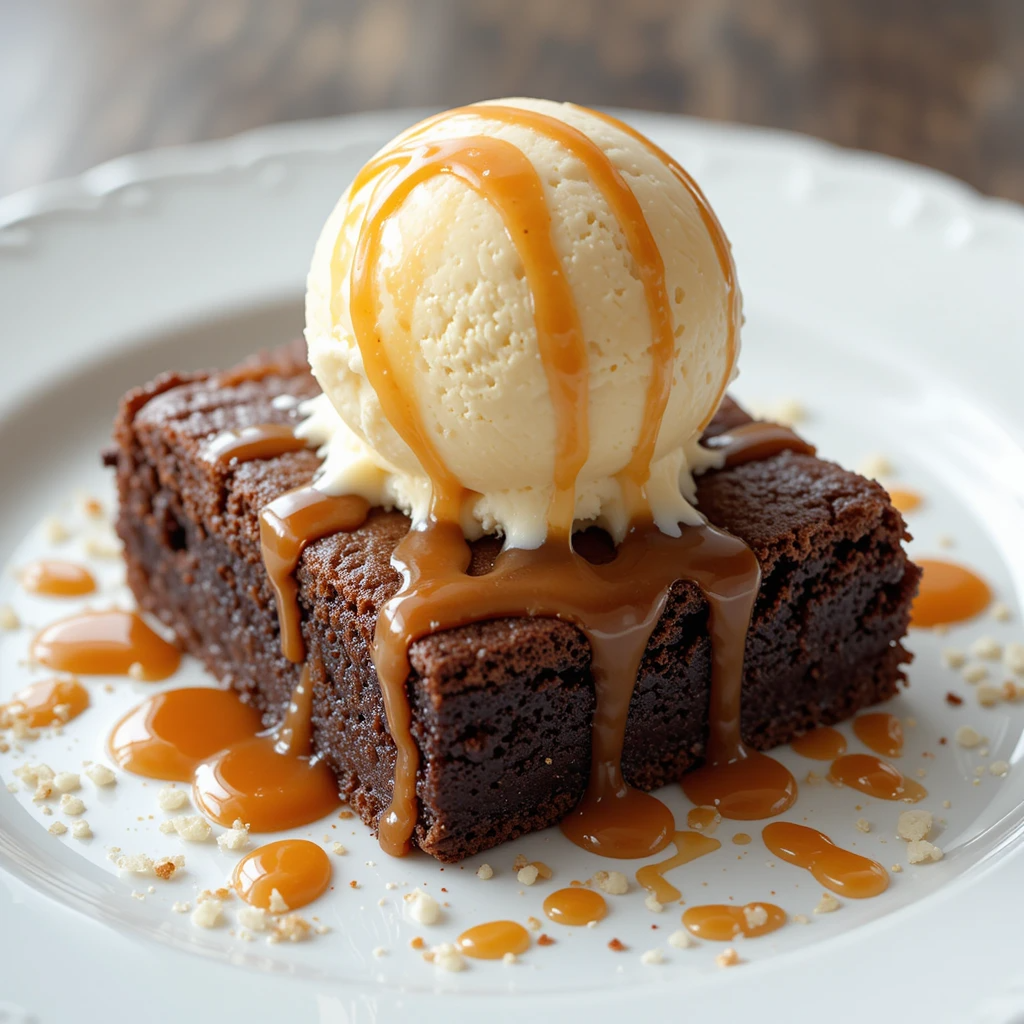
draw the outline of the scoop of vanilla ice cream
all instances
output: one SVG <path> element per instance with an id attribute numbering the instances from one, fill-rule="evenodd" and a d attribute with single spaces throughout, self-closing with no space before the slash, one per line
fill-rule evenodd
<path id="1" fill-rule="evenodd" d="M 449 471 L 475 496 L 465 507 L 463 526 L 468 535 L 500 530 L 510 546 L 534 547 L 543 542 L 553 485 L 556 419 L 539 350 L 531 295 L 520 258 L 498 210 L 463 181 L 445 173 L 420 182 L 386 222 L 373 278 L 377 305 L 377 337 L 401 374 L 404 391 Z M 613 210 L 581 161 L 558 142 L 525 126 L 488 120 L 468 109 L 429 127 L 416 143 L 468 136 L 497 136 L 519 147 L 538 172 L 550 213 L 553 243 L 578 308 L 589 361 L 589 455 L 577 479 L 575 519 L 602 524 L 619 541 L 630 525 L 615 475 L 627 465 L 638 438 L 652 366 L 653 327 L 641 278 Z M 583 108 L 528 98 L 494 102 L 540 112 L 580 129 L 609 156 L 638 201 L 662 256 L 676 342 L 672 390 L 657 441 L 646 493 L 656 522 L 663 531 L 677 535 L 680 522 L 696 523 L 691 472 L 709 456 L 696 443 L 734 369 L 735 354 L 728 346 L 730 288 L 695 200 L 659 157 L 631 136 Z M 373 503 L 399 507 L 419 521 L 427 515 L 432 487 L 414 454 L 389 423 L 366 376 L 350 313 L 350 273 L 360 231 L 374 184 L 345 192 L 323 228 L 309 272 L 306 300 L 306 336 L 312 369 L 325 394 L 311 403 L 302 431 L 327 456 L 317 486 L 331 493 L 359 493 Z"/>

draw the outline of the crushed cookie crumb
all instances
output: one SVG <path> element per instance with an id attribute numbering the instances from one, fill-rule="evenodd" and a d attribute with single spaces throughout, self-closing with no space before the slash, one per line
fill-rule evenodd
<path id="1" fill-rule="evenodd" d="M 944 852 L 938 847 L 927 840 L 922 839 L 908 843 L 907 858 L 909 864 L 919 864 L 941 860 Z"/>
<path id="2" fill-rule="evenodd" d="M 70 831 L 73 838 L 81 840 L 92 838 L 93 834 L 89 823 L 83 819 L 79 819 L 72 823 Z"/>
<path id="3" fill-rule="evenodd" d="M 191 910 L 191 904 L 186 901 L 174 901 L 171 908 L 173 912 L 181 914 L 189 913 Z"/>
<path id="4" fill-rule="evenodd" d="M 519 958 L 514 952 L 507 952 L 503 955 L 502 960 L 503 964 L 507 966 L 516 964 Z"/>
<path id="5" fill-rule="evenodd" d="M 513 870 L 517 872 L 526 867 L 529 862 L 524 854 L 517 854 L 513 863 Z"/>
<path id="6" fill-rule="evenodd" d="M 966 655 L 963 650 L 956 648 L 944 648 L 941 653 L 941 658 L 945 666 L 954 670 L 959 670 L 966 664 Z"/>
<path id="7" fill-rule="evenodd" d="M 973 685 L 981 683 L 988 678 L 988 670 L 984 665 L 978 664 L 972 664 L 965 667 L 961 673 L 965 681 Z"/>
<path id="8" fill-rule="evenodd" d="M 181 815 L 162 822 L 160 826 L 160 832 L 164 834 L 176 834 L 183 840 L 189 842 L 202 842 L 208 839 L 212 830 L 208 821 L 199 815 Z"/>
<path id="9" fill-rule="evenodd" d="M 795 924 L 805 925 L 810 924 L 810 918 L 806 915 L 802 914 L 798 914 L 793 916 L 793 920 Z"/>
<path id="10" fill-rule="evenodd" d="M 761 927 L 767 923 L 768 919 L 768 914 L 766 910 L 763 906 L 755 904 L 743 907 L 743 911 L 744 917 L 749 928 L 753 929 Z"/>
<path id="11" fill-rule="evenodd" d="M 835 912 L 843 905 L 831 893 L 825 892 L 814 909 L 813 914 L 821 914 Z"/>
<path id="12" fill-rule="evenodd" d="M 403 898 L 408 914 L 412 920 L 424 925 L 434 925 L 441 919 L 441 906 L 433 896 L 417 888 L 411 893 L 406 894 Z"/>
<path id="13" fill-rule="evenodd" d="M 519 883 L 527 886 L 531 886 L 536 882 L 539 875 L 539 871 L 535 865 L 528 863 L 520 869 L 517 874 L 517 879 Z"/>
<path id="14" fill-rule="evenodd" d="M 537 945 L 546 947 L 555 944 L 556 940 L 552 938 L 545 933 L 543 933 L 537 937 Z"/>
<path id="15" fill-rule="evenodd" d="M 864 458 L 858 465 L 856 471 L 860 475 L 872 479 L 878 480 L 884 477 L 893 476 L 894 468 L 891 462 L 884 456 L 880 454 L 873 454 Z"/>
<path id="16" fill-rule="evenodd" d="M 477 877 L 482 880 L 488 880 L 492 878 L 494 874 L 492 867 L 488 864 L 484 863 L 477 869 L 476 874 Z"/>
<path id="17" fill-rule="evenodd" d="M 649 965 L 660 965 L 664 963 L 665 959 L 661 949 L 657 948 L 653 948 L 644 952 L 640 958 L 642 964 Z"/>
<path id="18" fill-rule="evenodd" d="M 62 520 L 56 516 L 48 516 L 43 521 L 42 525 L 44 538 L 48 543 L 55 544 L 60 544 L 65 542 L 71 537 L 71 533 Z"/>
<path id="19" fill-rule="evenodd" d="M 1003 649 L 1001 644 L 992 637 L 986 635 L 978 638 L 971 644 L 970 651 L 974 656 L 983 660 L 996 661 L 1000 660 L 1003 654 Z"/>
<path id="20" fill-rule="evenodd" d="M 607 948 L 612 951 L 617 952 L 625 951 L 629 948 L 617 938 L 612 938 L 607 944 Z"/>
<path id="21" fill-rule="evenodd" d="M 1002 695 L 1000 689 L 994 686 L 986 684 L 979 686 L 976 692 L 978 703 L 984 707 L 992 707 L 1000 702 Z"/>
<path id="22" fill-rule="evenodd" d="M 685 929 L 677 929 L 669 935 L 667 940 L 668 944 L 674 948 L 681 949 L 689 948 L 696 945 L 695 941 Z"/>
<path id="23" fill-rule="evenodd" d="M 526 920 L 527 926 L 530 930 L 537 931 L 539 930 L 542 924 L 540 920 L 533 916 L 529 916 Z"/>
<path id="24" fill-rule="evenodd" d="M 185 860 L 184 855 L 178 855 L 161 857 L 153 863 L 153 871 L 156 876 L 164 881 L 168 881 L 174 876 L 176 872 L 184 868 Z"/>
<path id="25" fill-rule="evenodd" d="M 861 817 L 856 820 L 855 826 L 861 833 L 869 833 L 871 830 L 871 823 L 865 818 Z"/>
<path id="26" fill-rule="evenodd" d="M 410 947 L 415 950 L 420 950 L 424 948 L 425 943 L 423 937 L 417 936 L 411 939 L 409 943 Z"/>
<path id="27" fill-rule="evenodd" d="M 208 899 L 198 904 L 191 916 L 192 925 L 205 929 L 217 928 L 223 922 L 223 904 L 220 900 Z"/>
<path id="28" fill-rule="evenodd" d="M 55 775 L 53 782 L 54 788 L 61 793 L 69 793 L 77 791 L 81 788 L 80 776 L 76 773 L 70 772 L 60 772 Z"/>
<path id="29" fill-rule="evenodd" d="M 61 797 L 59 805 L 61 812 L 70 816 L 76 816 L 82 814 L 86 809 L 85 805 L 81 798 L 65 792 Z"/>
<path id="30" fill-rule="evenodd" d="M 51 835 L 58 836 L 67 832 L 67 826 L 62 821 L 58 820 L 52 823 L 47 830 Z"/>
<path id="31" fill-rule="evenodd" d="M 996 621 L 1003 622 L 1009 622 L 1012 618 L 1012 610 L 1006 603 L 1000 602 L 996 602 L 991 609 L 992 616 Z"/>
<path id="32" fill-rule="evenodd" d="M 272 888 L 269 904 L 269 909 L 272 914 L 280 914 L 285 913 L 291 909 L 280 893 L 278 889 Z"/>
<path id="33" fill-rule="evenodd" d="M 923 840 L 929 835 L 933 826 L 933 817 L 930 811 L 920 809 L 913 809 L 902 812 L 899 816 L 897 824 L 897 835 L 901 838 L 910 842 Z"/>
<path id="34" fill-rule="evenodd" d="M 991 763 L 989 767 L 989 771 L 992 776 L 1003 777 L 1007 775 L 1010 769 L 1010 766 L 1008 762 L 1004 760 L 996 760 Z"/>
<path id="35" fill-rule="evenodd" d="M 1024 675 L 1024 644 L 1016 642 L 1006 644 L 1004 651 L 1004 664 L 1007 669 L 1015 674 Z"/>
<path id="36" fill-rule="evenodd" d="M 660 913 L 664 911 L 664 905 L 658 900 L 653 892 L 649 892 L 645 899 L 645 905 L 648 910 L 654 913 Z"/>
<path id="37" fill-rule="evenodd" d="M 105 765 L 100 763 L 94 763 L 85 768 L 84 773 L 96 787 L 107 787 L 115 784 L 117 780 L 115 772 Z"/>
<path id="38" fill-rule="evenodd" d="M 294 943 L 308 939 L 313 929 L 310 923 L 306 919 L 295 913 L 289 913 L 273 922 L 273 931 L 268 940 L 274 942 L 286 941 Z"/>
<path id="39" fill-rule="evenodd" d="M 231 829 L 227 830 L 216 838 L 217 845 L 223 851 L 237 851 L 245 849 L 249 844 L 249 826 L 237 818 L 233 823 Z"/>
<path id="40" fill-rule="evenodd" d="M 741 959 L 734 948 L 728 947 L 714 958 L 716 965 L 723 968 L 737 965 L 741 963 Z"/>
<path id="41" fill-rule="evenodd" d="M 19 617 L 11 605 L 7 603 L 0 605 L 0 629 L 7 631 L 11 631 L 19 629 L 21 624 Z"/>
<path id="42" fill-rule="evenodd" d="M 807 773 L 805 780 L 806 784 L 815 785 L 822 783 L 824 781 L 824 777 L 812 770 Z"/>
<path id="43" fill-rule="evenodd" d="M 623 873 L 616 871 L 609 872 L 601 870 L 595 873 L 592 879 L 593 883 L 604 892 L 613 895 L 621 895 L 627 893 L 629 889 L 628 880 Z"/>
<path id="44" fill-rule="evenodd" d="M 331 851 L 336 855 L 344 855 L 347 853 L 347 849 L 341 842 L 333 842 L 331 845 Z"/>
<path id="45" fill-rule="evenodd" d="M 980 734 L 970 725 L 963 725 L 958 727 L 954 735 L 955 742 L 960 746 L 966 748 L 974 748 L 981 744 L 982 738 Z"/>
<path id="46" fill-rule="evenodd" d="M 160 810 L 170 812 L 182 809 L 189 804 L 189 797 L 186 790 L 170 786 L 165 786 L 158 791 L 157 800 Z"/>
<path id="47" fill-rule="evenodd" d="M 381 958 L 386 956 L 387 952 L 386 948 L 381 946 L 376 946 L 372 951 L 372 955 L 376 958 Z"/>
<path id="48" fill-rule="evenodd" d="M 465 969 L 465 963 L 464 958 L 456 946 L 450 943 L 443 943 L 431 950 L 432 960 L 437 969 L 449 972 L 459 972 Z"/>

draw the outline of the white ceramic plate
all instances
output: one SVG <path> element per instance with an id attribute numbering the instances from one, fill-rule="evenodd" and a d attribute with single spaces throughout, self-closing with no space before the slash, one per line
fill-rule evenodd
<path id="1" fill-rule="evenodd" d="M 1012 621 L 979 620 L 942 639 L 915 632 L 911 689 L 891 709 L 913 720 L 902 764 L 909 772 L 924 765 L 944 860 L 893 874 L 887 894 L 738 945 L 745 964 L 726 971 L 715 966 L 716 943 L 675 950 L 664 941 L 679 925 L 679 907 L 652 915 L 635 885 L 596 930 L 544 926 L 557 945 L 533 949 L 514 966 L 474 961 L 461 975 L 439 973 L 407 945 L 414 934 L 436 944 L 485 919 L 540 917 L 545 892 L 616 864 L 591 858 L 550 830 L 444 870 L 422 855 L 391 862 L 358 822 L 332 820 L 296 834 L 343 840 L 350 853 L 334 860 L 336 890 L 310 908 L 332 931 L 295 947 L 244 942 L 227 930 L 201 932 L 169 906 L 225 879 L 236 856 L 190 845 L 186 876 L 147 892 L 151 879 L 120 878 L 104 854 L 108 845 L 147 854 L 178 852 L 178 841 L 159 834 L 155 784 L 123 775 L 112 793 L 84 786 L 92 842 L 53 837 L 30 793 L 0 790 L 0 1021 L 101 1020 L 141 1013 L 154 1023 L 211 1018 L 222 1008 L 242 1018 L 341 1021 L 557 1018 L 617 1023 L 629 1015 L 730 1021 L 739 1019 L 1024 1020 L 1024 995 L 1015 992 L 1024 818 L 1024 704 L 980 709 L 968 684 L 941 663 L 939 649 L 989 634 L 1002 642 L 1023 639 L 1024 414 L 1020 412 L 1024 214 L 925 170 L 788 136 L 649 115 L 626 116 L 682 160 L 704 186 L 734 242 L 748 317 L 738 395 L 754 403 L 797 397 L 811 413 L 803 428 L 825 455 L 850 464 L 880 452 L 927 502 L 911 519 L 915 553 L 938 553 L 943 534 L 956 539 L 952 556 L 984 573 L 1013 612 Z M 60 514 L 75 534 L 60 549 L 81 558 L 89 528 L 71 506 L 79 488 L 110 498 L 110 483 L 97 461 L 120 393 L 165 369 L 223 365 L 300 331 L 303 278 L 320 223 L 360 163 L 416 115 L 401 112 L 264 130 L 226 142 L 129 158 L 0 202 L 0 560 L 14 567 L 51 547 L 38 524 L 48 514 Z M 810 914 L 822 890 L 805 871 L 772 860 L 758 838 L 742 849 L 728 842 L 737 825 L 722 823 L 723 850 L 672 874 L 688 902 L 775 900 L 791 914 Z M 791 816 L 889 865 L 907 861 L 894 825 L 901 807 L 826 786 L 804 786 Z M 28 759 L 68 770 L 101 755 L 106 728 L 152 686 L 90 679 L 93 707 L 63 733 L 0 757 L 2 781 Z M 0 584 L 0 603 L 12 602 L 27 626 L 0 635 L 0 700 L 33 676 L 23 662 L 31 629 L 76 606 L 23 596 L 9 571 Z M 418 884 L 448 901 L 443 922 L 428 929 L 403 919 L 400 895 Z M 556 879 L 527 888 L 517 883 L 511 862 L 518 852 L 552 865 Z M 967 722 L 986 734 L 988 756 L 937 742 Z M 96 603 L 127 602 L 118 562 L 98 565 L 103 587 Z M 975 773 L 997 758 L 1013 763 L 1007 778 Z M 781 752 L 799 778 L 821 765 Z M 688 803 L 672 786 L 663 796 L 682 819 Z M 645 966 L 639 954 L 659 946 L 666 963 Z M 484 860 L 496 869 L 488 883 L 473 874 Z M 943 700 L 950 688 L 966 697 L 960 710 Z M 202 679 L 188 664 L 172 684 Z M 613 935 L 630 947 L 621 954 L 606 949 Z M 873 823 L 867 835 L 853 827 L 858 816 Z"/>

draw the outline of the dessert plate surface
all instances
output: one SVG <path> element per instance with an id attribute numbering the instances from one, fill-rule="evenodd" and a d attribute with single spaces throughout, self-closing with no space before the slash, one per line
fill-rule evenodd
<path id="1" fill-rule="evenodd" d="M 161 834 L 156 783 L 122 774 L 109 790 L 82 781 L 91 840 L 48 834 L 53 821 L 24 787 L 0 788 L 0 1021 L 100 1020 L 139 1005 L 154 1024 L 232 1013 L 329 1023 L 415 1018 L 425 1024 L 486 1014 L 493 1021 L 572 1015 L 600 1024 L 637 1014 L 708 1020 L 893 1020 L 1024 1021 L 1017 901 L 1024 881 L 1024 700 L 980 707 L 976 688 L 942 660 L 947 647 L 967 651 L 977 639 L 1024 643 L 1024 418 L 1019 397 L 1024 371 L 1024 213 L 927 170 L 793 136 L 628 112 L 625 116 L 683 162 L 704 188 L 733 240 L 747 316 L 737 397 L 761 408 L 797 400 L 807 413 L 798 428 L 827 456 L 850 466 L 884 455 L 894 482 L 925 497 L 909 518 L 913 555 L 956 559 L 988 578 L 1009 617 L 987 615 L 942 635 L 912 631 L 911 688 L 884 708 L 903 719 L 907 744 L 899 765 L 926 785 L 942 861 L 911 866 L 895 825 L 902 806 L 808 781 L 786 820 L 806 822 L 893 870 L 885 894 L 815 915 L 822 888 L 808 873 L 770 856 L 755 823 L 721 823 L 722 849 L 670 874 L 687 903 L 770 901 L 810 921 L 734 944 L 743 962 L 726 970 L 715 965 L 723 943 L 669 946 L 683 907 L 650 911 L 632 876 L 638 864 L 597 860 L 549 830 L 445 869 L 422 855 L 391 861 L 357 820 L 333 817 L 294 834 L 348 848 L 333 860 L 334 890 L 308 909 L 330 931 L 297 944 L 241 940 L 230 903 L 225 927 L 202 931 L 170 907 L 225 882 L 238 855 Z M 98 459 L 120 394 L 167 369 L 225 365 L 300 332 L 305 271 L 320 224 L 364 159 L 419 114 L 407 111 L 267 129 L 224 142 L 122 159 L 87 174 L 0 201 L 0 564 L 0 605 L 11 605 L 22 626 L 0 632 L 0 703 L 41 673 L 25 662 L 33 630 L 86 603 L 130 606 L 119 561 L 102 557 L 102 526 L 81 512 L 75 495 L 92 494 L 111 506 L 112 486 Z M 62 731 L 0 754 L 0 781 L 27 761 L 78 772 L 84 760 L 104 760 L 103 739 L 115 719 L 156 687 L 210 682 L 189 662 L 166 684 L 89 678 L 92 707 Z M 515 965 L 471 960 L 461 974 L 440 972 L 408 944 L 415 936 L 434 946 L 483 921 L 534 917 L 555 943 L 533 946 Z M 560 927 L 542 914 L 546 894 L 601 869 L 626 871 L 631 892 L 608 897 L 609 915 L 594 929 Z M 101 591 L 89 599 L 33 599 L 18 587 L 16 568 L 44 554 L 86 561 L 99 576 Z M 184 852 L 187 870 L 171 882 L 119 873 L 106 855 L 110 847 L 151 856 Z M 418 886 L 444 902 L 442 921 L 428 927 L 408 919 L 402 897 Z M 555 878 L 529 886 L 517 882 L 514 858 L 548 863 Z M 779 754 L 800 780 L 827 767 L 786 749 Z M 970 750 L 953 740 L 958 726 L 972 725 L 986 740 Z M 971 656 L 997 685 L 1015 677 L 998 663 Z M 661 794 L 683 822 L 689 803 L 673 786 Z M 495 875 L 485 882 L 475 872 L 486 861 Z M 730 841 L 740 830 L 754 836 L 747 846 Z M 56 541 L 53 516 L 70 535 Z M 851 751 L 864 749 L 844 724 Z M 641 962 L 655 948 L 664 963 Z"/>

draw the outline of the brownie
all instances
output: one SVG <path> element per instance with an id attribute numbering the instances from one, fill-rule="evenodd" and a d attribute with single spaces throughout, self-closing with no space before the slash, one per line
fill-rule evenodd
<path id="1" fill-rule="evenodd" d="M 229 374 L 168 374 L 123 398 L 114 433 L 120 509 L 117 527 L 124 544 L 129 584 L 141 605 L 173 629 L 182 647 L 261 711 L 268 726 L 280 719 L 300 669 L 282 656 L 274 600 L 261 560 L 258 521 L 260 509 L 283 491 L 308 483 L 320 464 L 311 450 L 225 466 L 201 458 L 204 440 L 223 429 L 296 419 L 297 412 L 272 401 L 279 394 L 307 398 L 318 393 L 298 343 L 261 356 Z M 901 644 L 920 573 L 905 555 L 906 525 L 881 486 L 809 454 L 784 453 L 699 477 L 698 506 L 711 522 L 742 538 L 757 555 L 764 576 L 746 646 L 741 733 L 755 748 L 768 749 L 818 725 L 834 723 L 897 693 L 909 655 Z M 572 624 L 549 618 L 509 618 L 475 624 L 426 637 L 412 645 L 407 691 L 421 757 L 417 782 L 420 810 L 413 842 L 436 859 L 450 863 L 557 821 L 579 801 L 587 782 L 594 697 L 587 641 Z M 395 757 L 371 655 L 377 613 L 400 585 L 389 558 L 410 524 L 400 512 L 373 509 L 363 527 L 309 544 L 297 570 L 305 642 L 313 681 L 314 745 L 336 773 L 343 798 L 372 827 L 391 798 Z M 630 707 L 623 759 L 625 779 L 646 791 L 676 780 L 701 760 L 706 742 L 711 664 L 706 603 L 697 585 L 682 580 L 673 586 L 665 611 L 649 642 Z M 487 572 L 501 544 L 493 536 L 473 543 L 473 573 Z M 728 398 L 707 431 L 711 436 L 750 418 Z"/>

